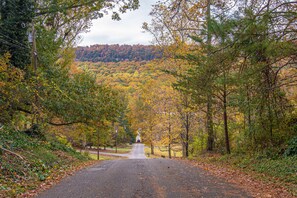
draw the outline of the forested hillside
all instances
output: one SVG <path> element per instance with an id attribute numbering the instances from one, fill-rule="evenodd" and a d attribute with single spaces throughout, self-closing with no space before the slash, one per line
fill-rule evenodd
<path id="1" fill-rule="evenodd" d="M 91 45 L 93 46 L 85 47 L 77 47 L 76 52 L 76 59 L 79 61 L 102 62 L 109 62 L 130 61 L 147 61 L 159 58 L 163 57 L 162 56 L 162 50 L 161 50 L 154 46 L 136 45 Z"/>

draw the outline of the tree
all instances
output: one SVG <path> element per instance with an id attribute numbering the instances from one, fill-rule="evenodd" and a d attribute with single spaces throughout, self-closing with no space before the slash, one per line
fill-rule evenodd
<path id="1" fill-rule="evenodd" d="M 17 84 L 20 95 L 18 102 L 13 101 L 12 96 L 5 96 L 3 100 L 5 104 L 10 104 L 3 107 L 12 116 L 24 113 L 26 120 L 31 120 L 31 126 L 36 124 L 40 125 L 48 123 L 57 126 L 68 125 L 78 123 L 83 123 L 91 125 L 93 121 L 97 120 L 112 119 L 118 115 L 117 111 L 120 105 L 118 98 L 117 93 L 103 85 L 96 85 L 96 80 L 92 74 L 88 72 L 81 72 L 74 74 L 69 73 L 71 64 L 74 60 L 74 52 L 72 48 L 75 44 L 78 38 L 78 34 L 87 30 L 90 26 L 91 20 L 102 16 L 105 11 L 113 11 L 113 19 L 119 19 L 119 13 L 124 13 L 129 10 L 133 10 L 138 8 L 138 0 L 107 1 L 100 1 L 88 0 L 79 2 L 59 0 L 54 2 L 50 0 L 34 2 L 30 0 L 14 0 L 10 1 L 2 0 L 0 14 L 0 25 L 1 27 L 0 38 L 1 45 L 0 50 L 1 55 L 8 51 L 12 55 L 10 63 L 14 66 L 19 68 L 24 72 L 25 80 L 21 83 Z M 36 41 L 37 49 L 34 53 L 38 60 L 38 67 L 34 67 L 34 75 L 30 75 L 33 73 L 33 68 L 29 67 L 31 50 L 29 46 L 27 33 L 32 25 L 31 31 L 36 30 Z M 29 126 L 27 125 L 21 125 L 20 130 Z M 10 124 L 13 124 L 11 117 Z M 10 94 L 13 92 L 6 92 Z"/>
<path id="2" fill-rule="evenodd" d="M 0 109 L 2 113 L 0 120 L 1 125 L 2 124 L 10 124 L 14 117 L 14 111 L 21 107 L 20 104 L 24 95 L 22 87 L 22 82 L 24 79 L 24 74 L 20 69 L 15 67 L 11 67 L 9 63 L 10 59 L 10 55 L 7 53 L 3 55 L 5 56 L 0 57 Z"/>
<path id="3" fill-rule="evenodd" d="M 132 110 L 136 113 L 135 117 L 137 117 L 136 122 L 137 122 L 136 126 L 138 126 L 138 127 L 141 132 L 142 139 L 150 144 L 151 150 L 151 154 L 154 154 L 154 148 L 157 137 L 156 138 L 156 133 L 155 128 L 157 125 L 159 120 L 158 119 L 156 115 L 157 115 L 156 101 L 156 95 L 157 97 L 155 90 L 156 86 L 153 85 L 158 84 L 155 80 L 151 80 L 145 84 L 142 89 L 141 96 L 140 94 L 136 102 L 136 108 L 138 109 Z"/>
<path id="4" fill-rule="evenodd" d="M 295 51 L 296 47 L 293 41 L 296 36 L 296 28 L 293 23 L 295 15 L 291 11 L 296 9 L 295 3 L 288 1 L 266 1 L 262 2 L 258 1 L 253 2 L 247 1 L 246 6 L 245 15 L 238 22 L 242 25 L 235 35 L 236 45 L 241 51 L 241 55 L 244 61 L 241 68 L 242 73 L 245 83 L 239 85 L 242 95 L 241 108 L 246 116 L 248 125 L 248 136 L 254 147 L 267 147 L 280 142 L 279 136 L 286 127 L 282 125 L 285 121 L 290 109 L 285 107 L 287 102 L 283 90 L 283 86 L 289 86 L 296 79 L 292 76 L 281 77 L 281 71 L 292 66 L 296 59 Z M 281 13 L 287 13 L 285 16 Z M 257 8 L 253 7 L 257 4 Z M 286 81 L 285 85 L 282 81 Z"/>
<path id="5" fill-rule="evenodd" d="M 25 69 L 30 64 L 31 60 L 31 52 L 30 48 L 27 34 L 34 15 L 34 5 L 32 0 L 1 0 L 0 3 L 1 7 L 0 8 L 0 54 L 2 55 L 7 52 L 8 52 L 12 55 L 10 60 L 11 64 L 20 69 Z"/>

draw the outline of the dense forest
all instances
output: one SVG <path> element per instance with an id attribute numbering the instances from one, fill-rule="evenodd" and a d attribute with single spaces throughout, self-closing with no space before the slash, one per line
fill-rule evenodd
<path id="1" fill-rule="evenodd" d="M 296 195 L 297 147 L 297 28 L 296 20 L 297 3 L 289 0 L 219 0 L 215 1 L 177 0 L 158 1 L 151 12 L 152 21 L 143 25 L 143 29 L 153 35 L 156 46 L 130 45 L 96 45 L 88 47 L 77 47 L 78 34 L 89 29 L 92 19 L 100 18 L 106 12 L 112 12 L 112 19 L 119 19 L 121 13 L 137 9 L 139 5 L 137 0 L 85 1 L 64 0 L 52 1 L 48 0 L 35 3 L 30 0 L 2 0 L 0 4 L 0 131 L 0 184 L 5 183 L 6 191 L 14 194 L 8 185 L 18 185 L 21 192 L 28 177 L 34 175 L 35 180 L 45 179 L 50 170 L 57 166 L 55 159 L 63 159 L 57 150 L 61 149 L 68 152 L 73 156 L 77 155 L 73 148 L 84 149 L 86 145 L 113 146 L 118 143 L 133 143 L 137 133 L 141 134 L 142 140 L 150 150 L 146 153 L 153 155 L 160 150 L 165 151 L 164 157 L 198 158 L 205 154 L 222 156 L 221 161 L 234 159 L 235 165 L 275 177 L 281 182 L 287 182 L 294 185 Z M 41 146 L 46 154 L 34 154 Z M 14 167 L 10 162 L 18 162 L 23 162 Z M 48 155 L 47 150 L 56 151 Z"/>
<path id="2" fill-rule="evenodd" d="M 101 62 L 110 62 L 131 61 L 147 61 L 159 58 L 163 57 L 162 56 L 162 51 L 155 46 L 135 45 L 93 45 L 89 47 L 77 47 L 76 52 L 76 58 L 78 61 Z"/>
<path id="3" fill-rule="evenodd" d="M 202 2 L 190 1 L 174 1 L 158 2 L 151 13 L 153 19 L 150 24 L 144 23 L 143 28 L 155 36 L 157 44 L 166 48 L 166 53 L 173 58 L 167 60 L 163 70 L 177 78 L 172 84 L 178 97 L 174 95 L 165 94 L 163 103 L 155 107 L 156 102 L 147 102 L 149 97 L 153 100 L 161 95 L 154 96 L 156 86 L 150 86 L 149 95 L 139 99 L 143 101 L 135 110 L 144 115 L 146 119 L 136 115 L 137 121 L 142 130 L 149 134 L 152 151 L 155 141 L 161 136 L 155 135 L 160 119 L 148 114 L 149 111 L 156 116 L 164 115 L 164 134 L 167 134 L 168 153 L 172 144 L 178 136 L 185 150 L 185 156 L 189 156 L 189 151 L 200 149 L 210 151 L 217 151 L 229 154 L 233 152 L 254 153 L 261 152 L 265 155 L 295 155 L 292 149 L 296 144 L 296 81 L 296 11 L 296 4 L 290 1 L 218 1 L 206 1 Z M 179 120 L 178 129 L 173 130 L 173 125 Z M 146 126 L 150 118 L 152 123 Z M 176 98 L 181 98 L 177 102 Z"/>
<path id="4" fill-rule="evenodd" d="M 77 34 L 89 28 L 89 23 L 82 23 L 82 19 L 87 20 L 102 16 L 100 11 L 89 12 L 83 9 L 72 20 L 59 4 L 52 6 L 53 12 L 45 9 L 43 4 L 33 6 L 31 1 L 27 1 L 25 15 L 19 15 L 19 10 L 14 8 L 18 3 L 7 3 L 5 9 L 1 9 L 1 85 L 0 107 L 2 114 L 0 120 L 2 125 L 10 129 L 22 131 L 32 130 L 47 133 L 64 134 L 73 145 L 83 145 L 89 142 L 97 142 L 94 131 L 102 131 L 105 135 L 100 140 L 102 144 L 112 144 L 115 127 L 121 132 L 123 141 L 131 141 L 137 131 L 141 133 L 145 142 L 149 144 L 153 154 L 155 145 L 166 145 L 170 157 L 172 144 L 181 144 L 184 158 L 206 150 L 224 153 L 241 152 L 272 152 L 294 156 L 296 140 L 296 41 L 295 12 L 296 4 L 285 1 L 259 1 L 233 2 L 234 7 L 230 9 L 229 4 L 209 1 L 202 3 L 172 0 L 157 3 L 151 13 L 152 23 L 143 23 L 143 28 L 154 36 L 158 48 L 153 46 L 133 45 L 96 45 L 89 47 L 75 47 Z M 70 2 L 69 12 L 78 13 L 75 5 Z M 101 9 L 99 5 L 89 5 L 91 10 Z M 28 40 L 27 31 L 31 31 L 33 39 Z M 75 55 L 77 60 L 87 61 L 82 63 L 74 63 Z M 59 18 L 55 13 L 64 13 Z M 33 31 L 30 26 L 34 20 Z"/>

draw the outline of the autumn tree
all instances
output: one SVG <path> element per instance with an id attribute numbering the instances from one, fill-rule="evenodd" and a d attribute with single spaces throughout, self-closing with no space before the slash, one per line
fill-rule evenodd
<path id="1" fill-rule="evenodd" d="M 210 29 L 211 27 L 211 2 L 209 1 L 202 2 L 186 1 L 170 1 L 167 5 L 160 3 L 156 5 L 156 11 L 152 13 L 155 17 L 150 28 L 146 23 L 143 27 L 154 35 L 156 40 L 160 43 L 159 39 L 168 38 L 164 36 L 169 34 L 170 41 L 164 44 L 176 43 L 180 40 L 183 42 L 189 42 L 189 35 L 193 38 L 197 38 L 197 33 L 202 31 L 203 35 L 202 36 L 205 41 L 206 51 L 205 50 L 206 55 L 210 55 L 210 51 L 212 43 L 212 37 Z M 208 89 L 204 91 L 207 95 L 206 107 L 207 107 L 206 115 L 207 122 L 208 144 L 207 149 L 211 151 L 213 148 L 214 141 L 213 122 L 213 109 L 212 105 L 213 99 L 211 78 L 212 73 L 210 68 L 209 71 L 206 75 L 209 75 L 210 77 L 207 81 L 203 81 L 208 85 L 204 85 Z M 209 68 L 207 65 L 207 61 L 204 61 L 205 68 Z M 167 7 L 172 12 L 166 13 Z M 204 25 L 204 31 L 202 25 Z"/>
<path id="2" fill-rule="evenodd" d="M 112 18 L 116 20 L 120 19 L 120 15 L 129 10 L 133 10 L 138 8 L 138 1 L 133 0 L 113 1 L 96 1 L 90 0 L 77 2 L 60 0 L 55 2 L 49 1 L 23 1 L 17 0 L 9 1 L 1 0 L 0 21 L 1 31 L 0 33 L 1 51 L 1 56 L 8 51 L 11 55 L 11 59 L 6 58 L 10 55 L 5 55 L 3 67 L 7 74 L 1 76 L 1 84 L 5 84 L 7 90 L 1 97 L 1 108 L 6 116 L 1 123 L 14 126 L 21 130 L 27 130 L 36 126 L 69 126 L 73 124 L 79 124 L 91 126 L 96 126 L 95 123 L 112 120 L 119 116 L 120 111 L 122 104 L 116 91 L 102 84 L 98 85 L 96 80 L 96 76 L 88 71 L 80 71 L 76 73 L 72 73 L 70 69 L 73 63 L 75 56 L 73 48 L 79 39 L 79 34 L 87 30 L 91 25 L 91 20 L 102 17 L 103 13 L 112 12 Z M 34 52 L 35 62 L 34 68 L 30 66 L 32 48 L 29 46 L 27 34 L 30 30 L 35 36 L 32 37 L 33 44 Z M 22 82 L 9 87 L 9 82 L 13 82 L 8 76 L 15 76 L 14 73 L 19 75 L 18 79 L 22 79 Z M 13 69 L 9 69 L 17 67 L 22 70 Z M 11 64 L 11 67 L 5 66 Z M 18 119 L 21 115 L 22 119 Z"/>

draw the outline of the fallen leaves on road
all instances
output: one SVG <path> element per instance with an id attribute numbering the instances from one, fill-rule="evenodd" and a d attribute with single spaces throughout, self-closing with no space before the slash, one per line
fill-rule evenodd
<path id="1" fill-rule="evenodd" d="M 235 169 L 230 166 L 224 166 L 224 167 L 214 164 L 193 160 L 183 160 L 183 161 L 200 168 L 206 171 L 215 176 L 223 179 L 230 183 L 234 184 L 250 193 L 253 197 L 268 198 L 294 198 L 295 196 L 288 192 L 286 188 L 282 186 L 276 184 L 272 181 L 263 181 L 258 178 L 262 176 L 258 174 L 254 175 L 253 174 L 244 172 L 238 169 Z"/>

